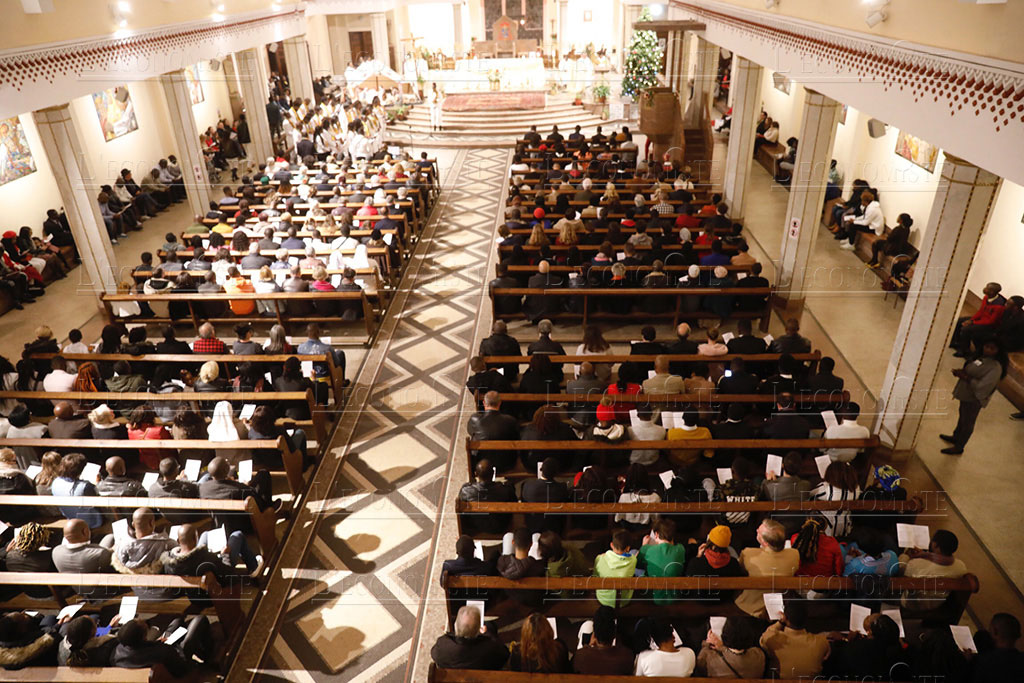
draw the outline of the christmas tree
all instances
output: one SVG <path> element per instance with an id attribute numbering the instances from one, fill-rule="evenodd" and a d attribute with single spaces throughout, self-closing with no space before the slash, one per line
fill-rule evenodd
<path id="1" fill-rule="evenodd" d="M 622 85 L 622 95 L 636 98 L 639 93 L 656 83 L 656 75 L 660 67 L 663 54 L 654 31 L 644 30 L 636 30 L 631 39 L 627 54 Z M 638 18 L 640 22 L 653 20 L 649 10 L 645 5 Z"/>

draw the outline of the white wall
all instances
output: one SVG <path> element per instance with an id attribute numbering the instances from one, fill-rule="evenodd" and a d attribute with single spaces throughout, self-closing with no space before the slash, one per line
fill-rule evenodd
<path id="1" fill-rule="evenodd" d="M 833 157 L 837 160 L 844 177 L 844 197 L 848 196 L 853 179 L 862 178 L 879 191 L 881 205 L 888 225 L 893 226 L 899 213 L 909 213 L 914 221 L 911 237 L 912 243 L 919 246 L 927 225 L 944 158 L 940 150 L 934 171 L 930 173 L 894 152 L 899 131 L 895 126 L 889 126 L 884 137 L 871 138 L 867 131 L 868 114 L 849 107 L 845 124 L 838 125 Z"/>
<path id="2" fill-rule="evenodd" d="M 422 36 L 423 40 L 417 41 L 417 45 L 432 51 L 437 50 L 442 50 L 447 54 L 451 54 L 455 40 L 454 33 L 454 19 L 453 6 L 450 2 L 446 3 L 437 3 L 413 4 L 406 6 L 409 24 L 413 31 L 415 36 Z"/>
<path id="3" fill-rule="evenodd" d="M 62 204 L 57 186 L 31 114 L 23 114 L 18 117 L 24 130 L 37 171 L 0 186 L 0 204 L 3 208 L 3 230 L 16 230 L 25 225 L 30 227 L 37 236 L 42 236 L 42 224 L 45 218 L 46 210 L 53 208 L 59 210 Z"/>
<path id="4" fill-rule="evenodd" d="M 209 127 L 216 127 L 217 122 L 222 118 L 226 118 L 230 123 L 233 118 L 226 72 L 223 67 L 217 71 L 210 70 L 209 61 L 200 61 L 198 76 L 202 84 L 205 98 L 203 102 L 193 105 L 192 110 L 196 125 L 197 134 L 204 131 Z"/>
<path id="5" fill-rule="evenodd" d="M 765 67 L 762 71 L 761 108 L 774 120 L 779 122 L 780 135 L 778 140 L 782 145 L 791 136 L 799 138 L 804 99 L 804 87 L 797 83 L 792 83 L 789 95 L 774 87 L 773 72 Z"/>
<path id="6" fill-rule="evenodd" d="M 602 2 L 595 2 L 591 0 L 569 0 L 567 8 L 567 45 L 576 47 L 577 52 L 581 52 L 589 43 L 593 43 L 596 51 L 605 46 L 609 51 L 618 45 L 619 41 L 615 35 L 616 18 L 615 14 L 616 10 L 615 3 L 610 1 Z M 584 22 L 584 11 L 590 11 L 592 15 L 591 22 Z M 631 37 L 633 32 L 631 28 L 626 32 Z M 546 36 L 551 32 L 545 29 Z"/>
<path id="7" fill-rule="evenodd" d="M 122 168 L 130 168 L 136 180 L 140 180 L 142 174 L 155 166 L 158 160 L 176 151 L 162 89 L 157 78 L 131 83 L 127 86 L 134 105 L 138 126 L 137 130 L 109 141 L 105 141 L 91 96 L 77 98 L 71 102 L 72 113 L 76 122 L 90 169 L 98 185 L 112 183 Z"/>
<path id="8" fill-rule="evenodd" d="M 1003 295 L 1024 295 L 1024 270 L 1021 266 L 1021 260 L 1024 255 L 1024 225 L 1021 220 L 1024 215 L 1024 187 L 1008 181 L 1003 180 L 975 257 L 968 279 L 968 289 L 979 295 L 986 282 L 997 281 L 1003 285 Z"/>

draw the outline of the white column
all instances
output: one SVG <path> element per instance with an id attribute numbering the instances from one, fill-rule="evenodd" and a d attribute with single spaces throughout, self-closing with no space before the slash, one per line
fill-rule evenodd
<path id="1" fill-rule="evenodd" d="M 697 35 L 697 48 L 694 79 L 693 97 L 685 115 L 687 126 L 698 126 L 705 104 L 709 101 L 712 94 L 717 70 L 717 63 L 718 47 Z"/>
<path id="2" fill-rule="evenodd" d="M 790 192 L 776 288 L 777 298 L 784 302 L 788 313 L 798 316 L 802 311 L 805 294 L 805 281 L 808 277 L 809 261 L 817 234 L 831 156 L 840 109 L 839 103 L 809 88 L 805 94 L 798 148 L 790 188 Z"/>
<path id="3" fill-rule="evenodd" d="M 160 80 L 167 102 L 172 131 L 174 137 L 192 215 L 206 215 L 211 197 L 211 190 L 204 157 L 201 150 L 188 87 L 183 71 L 179 70 L 160 75 Z"/>
<path id="4" fill-rule="evenodd" d="M 568 34 L 568 0 L 559 0 L 558 17 L 558 62 L 569 51 Z"/>
<path id="5" fill-rule="evenodd" d="M 371 27 L 371 37 L 374 54 L 374 59 L 387 66 L 390 66 L 388 49 L 389 43 L 388 38 L 386 14 L 383 12 L 370 13 Z"/>
<path id="6" fill-rule="evenodd" d="M 91 173 L 76 126 L 70 111 L 70 105 L 66 104 L 33 112 L 34 120 L 46 155 L 53 173 L 75 242 L 79 251 L 83 267 L 80 274 L 79 291 L 93 293 L 97 306 L 102 309 L 99 298 L 103 293 L 116 293 L 118 278 L 116 259 L 96 199 L 99 184 Z"/>
<path id="7" fill-rule="evenodd" d="M 287 68 L 290 90 L 292 98 L 297 98 L 314 100 L 314 92 L 312 82 L 312 72 L 310 64 L 309 54 L 304 35 L 300 35 L 283 40 L 284 56 Z"/>
<path id="8" fill-rule="evenodd" d="M 734 54 L 735 76 L 731 88 L 733 96 L 733 110 L 730 128 L 724 183 L 724 198 L 730 207 L 730 216 L 737 220 L 743 219 L 745 212 L 745 193 L 749 179 L 752 161 L 756 124 L 759 109 L 762 72 L 760 65 Z"/>
<path id="9" fill-rule="evenodd" d="M 879 413 L 874 426 L 882 441 L 897 456 L 909 456 L 915 443 L 925 406 L 931 393 L 943 355 L 947 353 L 946 342 L 960 309 L 960 301 L 983 229 L 987 223 L 1000 181 L 998 177 L 959 158 L 946 154 L 911 285 L 879 400 Z"/>
<path id="10" fill-rule="evenodd" d="M 251 138 L 251 151 L 249 156 L 258 163 L 262 163 L 268 157 L 273 156 L 274 148 L 268 121 L 266 106 L 269 100 L 268 83 L 268 75 L 265 70 L 265 60 L 262 58 L 266 51 L 263 45 L 235 53 L 238 78 Z"/>
<path id="11" fill-rule="evenodd" d="M 463 6 L 461 1 L 452 3 L 454 38 L 454 53 L 456 58 L 461 57 L 468 49 L 466 44 L 467 42 L 464 34 L 463 19 L 462 14 Z"/>

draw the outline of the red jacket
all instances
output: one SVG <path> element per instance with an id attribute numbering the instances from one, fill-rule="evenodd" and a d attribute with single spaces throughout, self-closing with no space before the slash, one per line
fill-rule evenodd
<path id="1" fill-rule="evenodd" d="M 844 563 L 840 545 L 835 538 L 821 533 L 818 538 L 818 549 L 817 556 L 813 562 L 805 562 L 801 561 L 796 576 L 842 576 Z M 795 544 L 798 534 L 793 534 L 790 542 Z"/>
<path id="2" fill-rule="evenodd" d="M 989 302 L 986 298 L 979 309 L 971 318 L 972 325 L 994 325 L 998 324 L 1005 310 L 1005 306 L 1001 303 Z"/>

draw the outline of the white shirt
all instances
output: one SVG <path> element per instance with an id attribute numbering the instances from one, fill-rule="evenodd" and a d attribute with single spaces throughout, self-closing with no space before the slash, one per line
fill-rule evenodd
<path id="1" fill-rule="evenodd" d="M 64 392 L 71 391 L 73 385 L 77 375 L 61 370 L 53 370 L 43 378 L 42 383 L 43 391 L 48 392 Z M 54 400 L 54 405 L 58 402 Z"/>
<path id="2" fill-rule="evenodd" d="M 854 421 L 843 420 L 838 424 L 827 428 L 824 433 L 823 438 L 828 439 L 865 439 L 870 437 L 870 430 Z M 832 462 L 850 462 L 857 456 L 858 448 L 831 448 L 824 451 L 829 456 Z"/>
<path id="3" fill-rule="evenodd" d="M 681 648 L 674 652 L 666 652 L 659 650 L 649 650 L 642 652 L 637 656 L 634 675 L 650 677 L 686 677 L 691 675 L 695 667 L 696 659 L 694 652 L 688 648 Z"/>
<path id="4" fill-rule="evenodd" d="M 885 226 L 884 218 L 878 200 L 873 200 L 865 207 L 863 215 L 854 219 L 853 224 L 870 227 L 873 232 L 877 235 L 882 235 Z"/>

